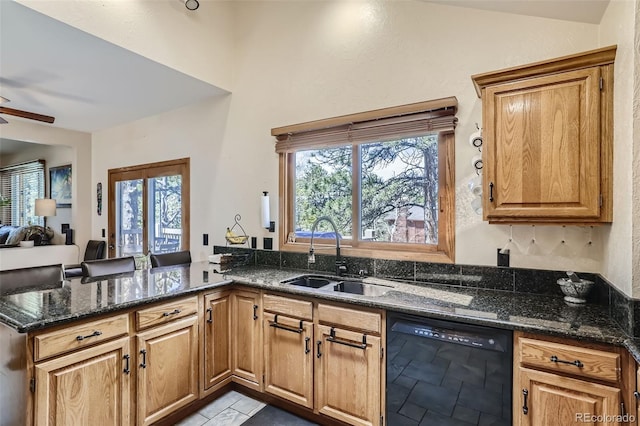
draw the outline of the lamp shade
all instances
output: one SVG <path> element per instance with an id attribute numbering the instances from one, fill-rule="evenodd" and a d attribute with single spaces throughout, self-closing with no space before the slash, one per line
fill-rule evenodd
<path id="1" fill-rule="evenodd" d="M 35 216 L 56 216 L 56 201 L 52 199 L 35 199 Z"/>

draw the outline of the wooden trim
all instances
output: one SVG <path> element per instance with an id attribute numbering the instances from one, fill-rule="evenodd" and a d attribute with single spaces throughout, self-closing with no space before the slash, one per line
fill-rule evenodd
<path id="1" fill-rule="evenodd" d="M 488 86 L 510 81 L 566 71 L 595 66 L 613 64 L 615 57 L 617 45 L 602 48 L 565 56 L 553 59 L 541 61 L 521 66 L 512 67 L 490 72 L 473 75 L 471 78 L 474 84 L 478 97 L 482 98 L 482 89 Z"/>
<path id="2" fill-rule="evenodd" d="M 600 93 L 601 97 L 600 106 L 600 133 L 601 137 L 600 154 L 600 188 L 602 196 L 602 204 L 600 208 L 599 222 L 613 222 L 613 145 L 614 141 L 613 130 L 614 119 L 613 114 L 614 104 L 613 100 L 614 94 L 614 65 L 610 64 L 601 67 L 601 76 L 603 79 L 603 88 Z"/>
<path id="3" fill-rule="evenodd" d="M 397 116 L 429 111 L 446 108 L 454 108 L 453 115 L 456 113 L 458 103 L 456 97 L 448 97 L 439 99 L 392 107 L 351 114 L 297 124 L 274 128 L 270 131 L 272 136 L 284 135 L 336 127 L 352 123 L 368 121 Z"/>

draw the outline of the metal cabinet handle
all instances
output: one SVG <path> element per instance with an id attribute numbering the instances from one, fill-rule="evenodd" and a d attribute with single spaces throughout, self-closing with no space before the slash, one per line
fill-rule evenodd
<path id="1" fill-rule="evenodd" d="M 576 367 L 580 368 L 584 367 L 584 365 L 581 361 L 577 360 L 573 361 L 568 361 L 559 359 L 557 356 L 554 355 L 550 357 L 550 361 L 556 363 L 562 363 L 576 366 Z"/>
<path id="2" fill-rule="evenodd" d="M 305 337 L 305 354 L 307 354 L 312 350 L 309 347 L 310 337 Z"/>
<path id="3" fill-rule="evenodd" d="M 84 336 L 80 335 L 79 334 L 76 338 L 77 341 L 81 341 L 88 338 L 92 337 L 99 336 L 103 333 L 97 330 L 92 333 L 92 334 Z"/>
<path id="4" fill-rule="evenodd" d="M 140 367 L 145 368 L 146 368 L 146 357 L 147 351 L 144 349 L 140 351 L 140 355 L 141 353 L 143 358 L 142 360 L 142 364 L 141 362 Z"/>
<path id="5" fill-rule="evenodd" d="M 318 340 L 316 344 L 317 344 L 317 351 L 316 355 L 318 359 L 319 358 L 323 355 L 322 354 L 320 350 L 320 346 L 321 348 L 322 341 Z"/>
<path id="6" fill-rule="evenodd" d="M 258 305 L 254 304 L 253 307 L 253 320 L 257 320 L 258 318 L 257 313 Z"/>
<path id="7" fill-rule="evenodd" d="M 299 328 L 294 328 L 278 323 L 278 314 L 274 315 L 274 320 L 269 322 L 270 327 L 274 327 L 275 328 L 300 334 L 304 331 L 303 326 L 303 322 L 301 319 L 299 323 Z"/>
<path id="8" fill-rule="evenodd" d="M 163 317 L 167 317 L 171 315 L 175 315 L 180 313 L 182 311 L 178 309 L 173 310 L 175 311 L 169 312 L 165 312 L 163 313 Z"/>
<path id="9" fill-rule="evenodd" d="M 489 201 L 492 202 L 494 201 L 493 193 L 494 183 L 492 182 L 490 182 L 489 187 Z"/>
<path id="10" fill-rule="evenodd" d="M 130 356 L 131 355 L 127 354 L 123 356 L 123 358 L 125 361 L 125 367 L 123 371 L 125 374 L 129 374 L 130 372 Z"/>
<path id="11" fill-rule="evenodd" d="M 361 349 L 366 349 L 367 345 L 366 334 L 363 334 L 362 340 L 362 344 L 353 343 L 348 341 L 341 340 L 336 338 L 335 331 L 336 330 L 332 327 L 330 332 L 330 336 L 327 339 L 327 341 L 331 342 Z"/>
<path id="12" fill-rule="evenodd" d="M 527 399 L 528 395 L 528 391 L 527 389 L 523 389 L 522 391 L 524 400 L 522 410 L 523 410 L 523 414 L 527 415 L 528 413 Z"/>
<path id="13" fill-rule="evenodd" d="M 209 308 L 205 311 L 207 311 L 208 315 L 207 323 L 211 323 L 213 322 L 212 317 L 212 308 Z"/>

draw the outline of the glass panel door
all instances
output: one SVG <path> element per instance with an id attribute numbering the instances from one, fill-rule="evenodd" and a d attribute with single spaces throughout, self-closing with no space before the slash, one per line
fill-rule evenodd
<path id="1" fill-rule="evenodd" d="M 130 256 L 144 253 L 143 240 L 143 220 L 144 216 L 143 189 L 144 179 L 134 179 L 130 180 L 117 181 L 115 186 L 116 192 L 116 211 L 115 224 L 116 240 L 115 257 Z"/>
<path id="2" fill-rule="evenodd" d="M 166 253 L 180 251 L 182 244 L 182 175 L 172 175 L 152 178 L 148 179 L 148 204 L 150 208 L 148 222 L 149 236 L 148 247 L 154 253 Z"/>
<path id="3" fill-rule="evenodd" d="M 109 170 L 109 191 L 108 195 L 109 227 L 109 257 L 131 256 L 150 253 L 166 253 L 189 249 L 189 158 L 158 163 L 154 163 Z"/>

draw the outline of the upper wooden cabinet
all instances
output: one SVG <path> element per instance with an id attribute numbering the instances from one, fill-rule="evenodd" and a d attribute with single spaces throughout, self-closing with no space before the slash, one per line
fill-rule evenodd
<path id="1" fill-rule="evenodd" d="M 483 104 L 483 216 L 486 221 L 501 223 L 595 223 L 612 222 L 612 156 L 613 64 L 617 47 L 613 46 L 579 54 L 513 68 L 471 76 Z"/>

